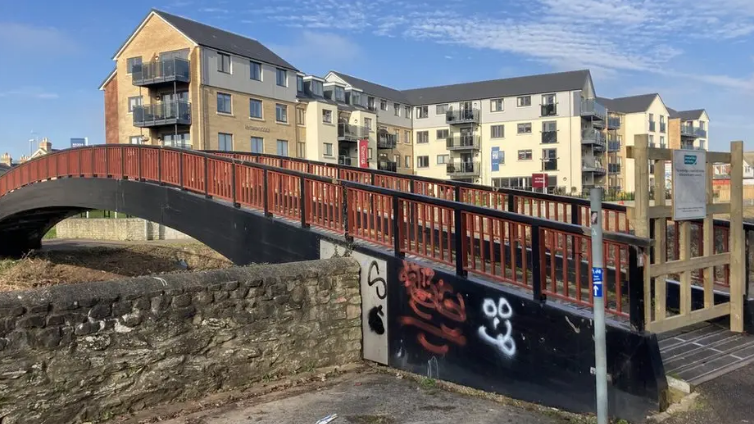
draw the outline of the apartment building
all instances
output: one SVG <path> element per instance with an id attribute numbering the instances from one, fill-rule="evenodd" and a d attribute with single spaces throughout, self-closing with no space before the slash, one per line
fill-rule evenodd
<path id="1" fill-rule="evenodd" d="M 298 127 L 306 124 L 298 121 L 297 82 L 298 70 L 257 41 L 157 10 L 152 10 L 113 56 L 116 67 L 99 88 L 105 92 L 106 143 L 150 144 L 208 150 L 239 150 L 293 155 L 302 135 Z"/>
<path id="2" fill-rule="evenodd" d="M 670 113 L 669 125 L 670 149 L 692 149 L 705 150 L 708 148 L 709 132 L 709 117 L 707 113 L 704 109 L 681 111 L 677 111 L 672 109 L 668 109 Z"/>

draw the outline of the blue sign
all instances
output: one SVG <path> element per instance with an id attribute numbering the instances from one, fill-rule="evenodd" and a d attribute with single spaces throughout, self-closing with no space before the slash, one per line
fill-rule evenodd
<path id="1" fill-rule="evenodd" d="M 498 147 L 492 147 L 491 150 L 491 171 L 494 172 L 499 171 L 500 159 L 500 148 Z"/>
<path id="2" fill-rule="evenodd" d="M 684 155 L 684 164 L 687 165 L 696 165 L 697 163 L 697 156 L 695 155 Z"/>
<path id="3" fill-rule="evenodd" d="M 70 140 L 71 144 L 71 148 L 82 147 L 86 146 L 87 144 L 86 139 L 84 138 L 71 138 Z"/>
<path id="4" fill-rule="evenodd" d="M 593 295 L 593 297 L 598 298 L 603 298 L 603 269 L 594 267 L 592 269 Z"/>

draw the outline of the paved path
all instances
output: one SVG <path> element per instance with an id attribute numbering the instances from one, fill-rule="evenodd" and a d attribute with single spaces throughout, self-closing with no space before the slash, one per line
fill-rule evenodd
<path id="1" fill-rule="evenodd" d="M 337 378 L 329 385 L 280 392 L 241 401 L 220 408 L 210 409 L 160 422 L 164 424 L 241 424 L 274 423 L 314 424 L 328 415 L 337 414 L 338 418 L 330 424 L 447 424 L 465 423 L 492 424 L 550 424 L 573 423 L 553 413 L 544 413 L 526 410 L 516 406 L 502 404 L 493 401 L 440 390 L 430 383 L 421 384 L 407 379 L 398 379 L 393 375 L 367 372 L 348 374 Z"/>

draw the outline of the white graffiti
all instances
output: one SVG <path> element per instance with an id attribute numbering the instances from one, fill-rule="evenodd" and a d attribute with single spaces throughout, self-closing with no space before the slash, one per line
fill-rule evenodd
<path id="1" fill-rule="evenodd" d="M 493 337 L 488 334 L 487 328 L 483 325 L 479 327 L 478 332 L 482 340 L 491 345 L 498 347 L 503 354 L 508 357 L 512 357 L 516 352 L 516 346 L 515 341 L 512 336 L 512 326 L 510 319 L 514 312 L 506 299 L 502 297 L 496 302 L 490 298 L 484 300 L 482 309 L 486 317 L 491 320 L 492 328 L 497 330 L 502 320 L 505 326 L 505 333 Z"/>

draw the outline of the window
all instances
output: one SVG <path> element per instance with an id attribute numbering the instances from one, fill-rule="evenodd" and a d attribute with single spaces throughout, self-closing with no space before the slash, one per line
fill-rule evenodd
<path id="1" fill-rule="evenodd" d="M 393 160 L 396 164 L 396 167 L 400 167 L 402 166 L 400 158 L 400 155 L 396 154 L 395 154 L 393 158 Z"/>
<path id="2" fill-rule="evenodd" d="M 133 97 L 129 97 L 128 100 L 128 113 L 132 113 L 135 107 L 143 105 L 142 104 L 142 97 L 140 96 L 137 96 Z"/>
<path id="3" fill-rule="evenodd" d="M 531 96 L 519 96 L 521 97 L 517 97 L 517 107 L 526 107 L 531 106 Z"/>
<path id="4" fill-rule="evenodd" d="M 394 115 L 396 116 L 400 116 L 400 112 L 401 106 L 399 103 L 394 103 Z"/>
<path id="5" fill-rule="evenodd" d="M 371 96 L 368 97 L 367 105 L 368 109 L 373 110 L 375 110 L 375 98 Z"/>
<path id="6" fill-rule="evenodd" d="M 277 155 L 282 156 L 288 156 L 288 141 L 284 140 L 277 140 Z"/>
<path id="7" fill-rule="evenodd" d="M 504 165 L 505 163 L 505 151 L 500 150 L 498 158 L 499 158 L 499 163 L 500 165 Z"/>
<path id="8" fill-rule="evenodd" d="M 664 115 L 660 115 L 660 123 L 663 124 L 665 123 L 665 117 Z"/>
<path id="9" fill-rule="evenodd" d="M 233 151 L 233 138 L 232 134 L 222 133 L 218 133 L 218 149 L 221 151 Z"/>
<path id="10" fill-rule="evenodd" d="M 417 144 L 424 143 L 428 143 L 429 139 L 428 134 L 430 133 L 427 131 L 420 131 L 416 133 L 417 137 Z"/>
<path id="11" fill-rule="evenodd" d="M 558 142 L 557 135 L 557 121 L 543 121 L 542 124 L 542 133 L 541 142 L 544 144 L 550 144 Z"/>
<path id="12" fill-rule="evenodd" d="M 666 147 L 665 144 L 665 138 L 664 136 L 660 136 L 660 148 L 664 148 Z"/>
<path id="13" fill-rule="evenodd" d="M 396 129 L 395 128 L 395 133 L 396 143 L 400 143 L 400 130 Z"/>
<path id="14" fill-rule="evenodd" d="M 192 147 L 189 133 L 180 133 L 178 134 L 165 134 L 163 140 L 163 146 L 180 148 L 187 149 L 191 149 Z"/>
<path id="15" fill-rule="evenodd" d="M 287 73 L 286 69 L 276 68 L 276 84 L 279 86 L 283 87 L 287 87 Z"/>
<path id="16" fill-rule="evenodd" d="M 299 93 L 303 93 L 304 91 L 304 83 L 303 76 L 297 75 L 297 92 Z"/>
<path id="17" fill-rule="evenodd" d="M 504 125 L 494 125 L 492 126 L 491 127 L 491 138 L 504 138 Z"/>
<path id="18" fill-rule="evenodd" d="M 364 118 L 364 121 L 365 127 L 371 131 L 372 129 L 372 119 L 370 118 Z"/>
<path id="19" fill-rule="evenodd" d="M 302 108 L 297 108 L 297 124 L 300 125 L 304 126 L 305 125 L 306 117 L 306 110 Z"/>
<path id="20" fill-rule="evenodd" d="M 372 161 L 371 160 L 373 159 L 373 150 L 372 148 L 368 148 L 368 160 Z"/>
<path id="21" fill-rule="evenodd" d="M 404 163 L 406 168 L 411 168 L 411 157 L 410 155 L 406 155 L 405 157 L 405 161 Z"/>
<path id="22" fill-rule="evenodd" d="M 224 73 L 231 74 L 231 59 L 230 55 L 224 53 L 218 52 L 218 71 Z"/>
<path id="23" fill-rule="evenodd" d="M 447 129 L 439 129 L 441 130 L 437 130 L 437 134 L 436 135 L 438 140 L 445 140 L 449 135 L 449 130 Z"/>
<path id="24" fill-rule="evenodd" d="M 530 150 L 519 150 L 518 153 L 518 160 L 532 160 L 532 150 L 528 149 Z"/>
<path id="25" fill-rule="evenodd" d="M 444 155 L 437 155 L 437 164 L 440 165 L 446 164 L 449 163 L 449 158 L 451 157 L 447 154 L 442 154 Z"/>
<path id="26" fill-rule="evenodd" d="M 542 123 L 542 131 L 545 132 L 553 132 L 557 131 L 557 121 L 546 121 Z"/>
<path id="27" fill-rule="evenodd" d="M 650 134 L 649 137 L 649 147 L 654 147 L 654 135 Z"/>
<path id="28" fill-rule="evenodd" d="M 130 137 L 129 138 L 129 143 L 132 144 L 143 144 L 143 141 L 142 136 L 132 136 Z"/>
<path id="29" fill-rule="evenodd" d="M 361 93 L 353 91 L 351 93 L 351 104 L 354 105 L 362 106 L 362 102 Z"/>
<path id="30" fill-rule="evenodd" d="M 311 85 L 311 90 L 314 95 L 319 96 L 323 96 L 323 83 L 320 81 L 312 80 Z"/>
<path id="31" fill-rule="evenodd" d="M 331 143 L 324 143 L 324 156 L 326 156 L 331 157 L 333 154 L 333 144 Z"/>
<path id="32" fill-rule="evenodd" d="M 492 99 L 490 105 L 491 103 L 491 112 L 500 112 L 504 110 L 504 99 L 500 98 L 501 99 Z"/>
<path id="33" fill-rule="evenodd" d="M 649 113 L 649 122 L 654 122 L 654 117 L 653 113 Z"/>
<path id="34" fill-rule="evenodd" d="M 297 142 L 297 157 L 300 158 L 305 158 L 306 154 L 305 150 L 305 142 Z"/>
<path id="35" fill-rule="evenodd" d="M 542 170 L 547 171 L 555 171 L 558 169 L 557 164 L 557 149 L 543 149 L 542 154 Z"/>
<path id="36" fill-rule="evenodd" d="M 262 66 L 259 62 L 250 61 L 250 79 L 260 81 L 262 80 Z M 301 82 L 303 83 L 303 79 Z"/>
<path id="37" fill-rule="evenodd" d="M 254 99 L 250 99 L 250 117 L 253 118 L 262 119 L 262 101 Z"/>
<path id="38" fill-rule="evenodd" d="M 411 106 L 405 106 L 404 109 L 404 116 L 407 118 L 411 118 Z"/>
<path id="39" fill-rule="evenodd" d="M 442 104 L 436 106 L 436 114 L 439 115 L 445 115 L 448 109 L 448 104 Z"/>
<path id="40" fill-rule="evenodd" d="M 141 70 L 142 62 L 142 58 L 140 57 L 133 57 L 127 59 L 127 74 L 131 74 L 135 71 L 136 72 L 140 72 Z"/>
<path id="41" fill-rule="evenodd" d="M 251 152 L 254 153 L 264 153 L 264 145 L 263 138 L 259 137 L 251 137 Z"/>
<path id="42" fill-rule="evenodd" d="M 345 91 L 343 87 L 335 86 L 334 89 L 335 96 L 335 100 L 340 102 L 343 103 L 345 102 Z"/>
<path id="43" fill-rule="evenodd" d="M 417 168 L 425 168 L 429 166 L 429 156 L 424 155 L 426 156 L 417 156 Z"/>
<path id="44" fill-rule="evenodd" d="M 332 110 L 323 109 L 323 122 L 326 123 L 331 124 L 332 122 Z"/>
<path id="45" fill-rule="evenodd" d="M 428 117 L 428 106 L 420 106 L 416 108 L 417 112 L 417 118 L 419 119 L 423 119 Z"/>
<path id="46" fill-rule="evenodd" d="M 699 147 L 701 150 L 705 150 L 705 140 L 700 139 L 699 142 Z"/>
<path id="47" fill-rule="evenodd" d="M 405 132 L 404 130 L 404 142 L 408 144 L 412 143 L 411 142 L 410 131 L 406 130 Z"/>
<path id="48" fill-rule="evenodd" d="M 706 122 L 700 120 L 699 123 L 699 128 L 703 130 L 705 130 L 706 124 Z"/>
<path id="49" fill-rule="evenodd" d="M 380 110 L 385 111 L 387 111 L 388 105 L 388 104 L 387 100 L 383 99 L 381 99 L 380 102 Z"/>
<path id="50" fill-rule="evenodd" d="M 531 123 L 519 123 L 517 127 L 517 133 L 520 134 L 530 134 L 532 131 L 532 127 Z"/>
<path id="51" fill-rule="evenodd" d="M 277 104 L 276 105 L 276 121 L 284 123 L 288 123 L 287 116 L 287 105 Z"/>
<path id="52" fill-rule="evenodd" d="M 231 98 L 231 94 L 219 93 L 217 95 L 217 112 L 219 113 L 232 114 Z"/>

